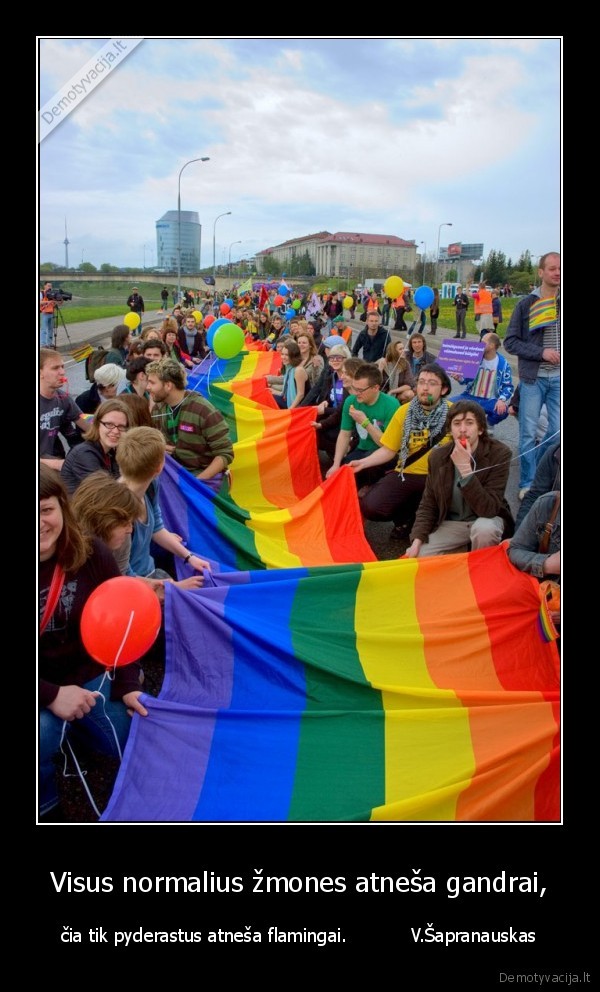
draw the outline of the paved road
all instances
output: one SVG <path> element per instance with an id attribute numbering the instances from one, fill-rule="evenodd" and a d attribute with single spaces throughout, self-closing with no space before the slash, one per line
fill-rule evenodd
<path id="1" fill-rule="evenodd" d="M 69 393 L 74 397 L 90 386 L 85 378 L 84 363 L 77 363 L 67 354 L 71 349 L 86 342 L 96 346 L 101 343 L 107 346 L 110 341 L 110 334 L 118 318 L 106 318 L 69 325 L 66 313 L 67 330 L 60 328 L 57 337 L 57 347 L 64 354 Z M 514 417 L 509 417 L 496 427 L 495 437 L 509 445 L 514 453 L 506 494 L 514 516 L 518 508 L 519 471 L 518 460 L 518 423 Z M 392 524 L 365 521 L 366 535 L 379 560 L 393 559 L 403 553 L 405 546 L 388 539 Z M 427 349 L 437 355 L 444 338 L 454 337 L 454 329 L 445 329 L 438 326 L 437 336 L 427 335 Z M 160 313 L 146 315 L 145 323 L 161 324 L 164 315 Z M 348 322 L 353 329 L 353 337 L 365 327 L 362 322 L 356 320 Z M 504 353 L 513 370 L 513 381 L 517 383 L 516 359 Z M 462 391 L 462 387 L 453 381 L 452 396 Z M 394 340 L 405 336 L 402 332 L 389 331 Z M 468 335 L 473 340 L 477 340 L 476 335 Z"/>

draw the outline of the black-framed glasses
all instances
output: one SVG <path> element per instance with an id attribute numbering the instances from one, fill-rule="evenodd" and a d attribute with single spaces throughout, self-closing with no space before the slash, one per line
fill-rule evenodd
<path id="1" fill-rule="evenodd" d="M 100 424 L 105 427 L 106 431 L 111 433 L 114 432 L 123 433 L 127 431 L 129 427 L 119 425 L 109 422 L 100 421 Z"/>

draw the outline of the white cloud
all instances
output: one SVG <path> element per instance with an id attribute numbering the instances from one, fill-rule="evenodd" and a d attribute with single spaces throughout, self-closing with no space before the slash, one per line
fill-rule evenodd
<path id="1" fill-rule="evenodd" d="M 380 77 L 374 90 L 362 66 L 344 90 L 326 88 L 329 76 L 316 69 L 324 56 L 324 47 L 261 42 L 253 57 L 244 60 L 226 39 L 146 40 L 41 146 L 41 225 L 43 245 L 62 241 L 65 212 L 69 217 L 69 229 L 92 230 L 103 244 L 132 245 L 153 239 L 155 222 L 167 209 L 175 209 L 179 169 L 186 160 L 206 154 L 211 162 L 189 166 L 182 180 L 182 206 L 200 211 L 206 245 L 214 216 L 231 208 L 233 217 L 218 225 L 224 241 L 231 237 L 257 240 L 257 249 L 299 234 L 336 226 L 330 218 L 356 218 L 351 227 L 417 237 L 426 226 L 435 231 L 450 191 L 454 190 L 454 217 L 475 233 L 477 225 L 495 231 L 506 221 L 507 205 L 496 219 L 473 214 L 468 194 L 469 183 L 478 188 L 487 175 L 495 177 L 489 200 L 510 192 L 511 199 L 530 183 L 532 206 L 539 186 L 539 153 L 532 136 L 548 141 L 554 131 L 540 115 L 559 110 L 551 106 L 527 111 L 531 83 L 526 45 L 537 47 L 536 57 L 555 84 L 559 77 L 558 46 L 546 52 L 535 39 L 498 39 L 484 51 L 476 41 L 454 46 L 454 39 L 433 39 L 441 54 L 437 63 L 434 44 L 417 39 L 383 39 L 369 44 L 380 46 Z M 42 74 L 46 85 L 59 86 L 100 47 L 97 39 L 79 43 L 50 40 L 42 44 Z M 428 56 L 422 72 L 407 79 L 395 70 L 401 44 Z M 457 221 L 456 240 L 489 240 L 491 235 L 473 233 L 466 237 Z"/>

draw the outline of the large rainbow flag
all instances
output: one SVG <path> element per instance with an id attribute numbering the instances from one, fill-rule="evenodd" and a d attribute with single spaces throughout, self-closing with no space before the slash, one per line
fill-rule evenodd
<path id="1" fill-rule="evenodd" d="M 166 526 L 182 536 L 190 548 L 228 568 L 252 569 L 323 565 L 377 560 L 364 535 L 354 477 L 348 468 L 322 483 L 315 439 L 315 410 L 311 407 L 280 411 L 266 387 L 264 376 L 279 370 L 280 357 L 274 352 L 253 351 L 229 362 L 204 362 L 188 383 L 212 401 L 227 420 L 234 445 L 230 495 L 217 495 L 169 458 L 161 480 L 161 501 Z"/>
<path id="2" fill-rule="evenodd" d="M 150 716 L 133 718 L 131 736 L 113 795 L 103 821 L 315 822 L 398 821 L 555 821 L 559 819 L 559 676 L 556 643 L 543 639 L 537 621 L 541 602 L 536 581 L 513 568 L 503 546 L 463 555 L 350 565 L 215 574 L 211 586 L 194 593 L 166 587 L 167 674 L 160 698 L 142 697 Z"/>
<path id="3" fill-rule="evenodd" d="M 265 388 L 264 376 L 277 370 L 278 357 L 256 350 L 228 362 L 205 362 L 192 381 L 226 416 L 235 442 L 231 494 L 218 496 L 169 459 L 160 484 L 165 525 L 183 536 L 190 548 L 215 561 L 203 588 L 195 593 L 166 586 L 167 675 L 159 698 L 143 697 L 150 716 L 135 716 L 117 783 L 103 821 L 174 822 L 547 821 L 559 821 L 559 665 L 552 627 L 537 581 L 511 567 L 504 547 L 436 558 L 377 562 L 364 536 L 353 475 L 346 468 L 321 483 L 312 426 L 314 410 L 279 411 Z"/>

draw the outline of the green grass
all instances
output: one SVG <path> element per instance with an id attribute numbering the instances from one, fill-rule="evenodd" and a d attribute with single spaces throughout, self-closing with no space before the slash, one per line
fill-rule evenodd
<path id="1" fill-rule="evenodd" d="M 127 307 L 113 305 L 97 306 L 91 304 L 84 306 L 68 304 L 63 305 L 61 312 L 66 324 L 83 322 L 99 318 L 108 317 L 118 317 L 123 318 L 128 311 Z"/>
<path id="2" fill-rule="evenodd" d="M 119 282 L 71 282 L 59 279 L 53 284 L 73 294 L 73 301 L 63 303 L 62 313 L 66 323 L 76 323 L 104 317 L 124 317 L 129 311 L 126 301 L 131 292 L 133 285 L 137 285 L 143 298 L 148 315 L 161 308 L 160 292 L 162 287 L 157 284 L 127 281 Z M 171 293 L 171 284 L 166 283 L 167 287 Z"/>
<path id="3" fill-rule="evenodd" d="M 455 314 L 455 309 L 451 300 L 440 300 L 440 314 L 438 320 L 438 326 L 455 329 L 456 325 Z M 514 298 L 502 298 L 501 305 L 503 321 L 497 328 L 497 332 L 500 338 L 503 338 L 511 316 L 518 300 Z M 474 301 L 471 299 L 467 313 L 466 326 L 467 333 L 478 334 L 478 326 L 475 322 L 473 309 Z M 416 308 L 413 307 L 413 314 L 408 314 L 406 319 L 413 316 Z"/>

